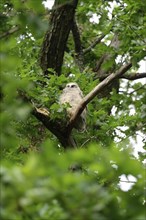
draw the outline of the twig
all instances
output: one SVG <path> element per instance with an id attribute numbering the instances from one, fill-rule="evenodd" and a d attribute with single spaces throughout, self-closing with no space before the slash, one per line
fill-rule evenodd
<path id="1" fill-rule="evenodd" d="M 137 91 L 138 91 L 146 86 L 144 85 L 143 85 L 139 87 L 133 91 L 129 93 L 126 94 L 130 95 L 136 92 Z"/>
<path id="2" fill-rule="evenodd" d="M 120 182 L 131 183 L 136 183 L 136 181 L 131 181 L 127 180 L 129 181 L 120 180 Z"/>
<path id="3" fill-rule="evenodd" d="M 85 54 L 91 51 L 91 49 L 95 47 L 97 44 L 101 42 L 101 40 L 106 36 L 103 34 L 95 40 L 89 47 L 83 50 L 84 55 Z"/>
<path id="4" fill-rule="evenodd" d="M 93 139 L 97 139 L 97 137 L 93 136 L 91 137 L 84 142 L 81 146 L 80 148 L 81 148 L 91 140 Z"/>
<path id="5" fill-rule="evenodd" d="M 18 31 L 19 29 L 19 27 L 17 26 L 14 27 L 9 30 L 10 31 L 4 32 L 1 36 L 0 34 L 0 39 L 4 38 Z"/>

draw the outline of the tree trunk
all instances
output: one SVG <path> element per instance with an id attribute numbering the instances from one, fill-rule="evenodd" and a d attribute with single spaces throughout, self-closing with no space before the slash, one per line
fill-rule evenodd
<path id="1" fill-rule="evenodd" d="M 52 71 L 48 71 L 49 68 L 53 69 L 59 77 L 60 73 L 61 75 L 61 67 L 63 63 L 63 58 L 66 45 L 70 30 L 71 30 L 73 23 L 75 11 L 77 5 L 77 1 L 70 3 L 61 5 L 57 5 L 52 11 L 51 17 L 50 19 L 49 28 L 46 34 L 42 45 L 42 49 L 41 53 L 40 62 L 41 67 L 45 75 L 47 75 Z"/>

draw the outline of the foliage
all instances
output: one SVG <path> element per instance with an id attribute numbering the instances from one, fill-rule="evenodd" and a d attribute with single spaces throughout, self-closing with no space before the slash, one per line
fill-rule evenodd
<path id="1" fill-rule="evenodd" d="M 144 220 L 144 168 L 143 164 L 144 154 L 140 153 L 138 159 L 133 156 L 131 143 L 129 137 L 136 140 L 137 132 L 146 133 L 146 101 L 145 85 L 141 82 L 131 82 L 121 79 L 119 93 L 114 89 L 110 92 L 110 96 L 101 98 L 97 97 L 88 104 L 87 130 L 83 135 L 73 130 L 79 149 L 65 151 L 56 137 L 49 132 L 31 113 L 34 106 L 47 108 L 51 113 L 51 120 L 65 119 L 67 105 L 60 107 L 58 99 L 61 92 L 67 82 L 74 81 L 79 84 L 85 95 L 89 93 L 99 82 L 93 70 L 97 61 L 105 54 L 120 56 L 119 61 L 112 57 L 103 64 L 103 70 L 111 70 L 114 66 L 114 72 L 131 57 L 133 65 L 132 73 L 136 72 L 139 66 L 139 61 L 144 57 L 145 37 L 145 1 L 124 0 L 120 1 L 110 1 L 96 0 L 88 1 L 84 0 L 79 2 L 76 12 L 76 15 L 81 33 L 81 39 L 83 46 L 83 51 L 91 45 L 97 37 L 106 34 L 105 38 L 84 56 L 84 69 L 81 74 L 79 67 L 75 61 L 74 40 L 70 33 L 63 61 L 61 76 L 56 76 L 53 70 L 49 69 L 50 73 L 49 77 L 43 74 L 39 64 L 39 57 L 44 36 L 48 26 L 48 22 L 51 12 L 44 8 L 41 0 L 33 1 L 1 0 L 0 6 L 1 14 L 0 24 L 1 50 L 1 74 L 0 87 L 1 115 L 0 119 L 1 127 L 1 167 L 0 171 L 1 179 L 1 219 L 7 220 L 28 219 L 50 219 L 54 220 L 77 219 L 97 219 L 104 220 L 108 219 L 115 220 L 119 219 Z M 122 174 L 135 176 L 136 181 L 129 191 L 125 192 L 119 187 L 120 178 Z M 109 46 L 109 42 L 118 31 L 121 44 L 118 51 Z M 19 91 L 24 91 L 31 100 L 33 106 L 20 96 Z M 111 13 L 110 9 L 112 2 L 118 2 Z M 94 16 L 99 20 L 91 22 Z M 63 5 L 67 1 L 61 1 Z M 146 141 L 143 140 L 143 147 Z M 128 71 L 129 76 L 132 71 Z"/>
<path id="2" fill-rule="evenodd" d="M 43 150 L 38 154 L 30 154 L 28 158 L 23 166 L 13 165 L 9 161 L 5 161 L 1 167 L 1 176 L 2 192 L 1 197 L 2 201 L 1 214 L 1 218 L 6 220 L 11 219 L 52 219 L 56 220 L 61 219 L 101 219 L 105 220 L 109 218 L 113 220 L 120 219 L 144 219 L 144 208 L 142 204 L 144 201 L 143 193 L 144 181 L 144 171 L 140 162 L 129 156 L 129 151 L 127 150 L 120 152 L 116 146 L 111 146 L 107 149 L 95 144 L 90 145 L 87 149 L 82 149 L 59 154 L 51 142 L 47 141 L 42 146 Z M 127 175 L 130 174 L 136 177 L 136 183 L 128 192 L 124 192 L 118 187 L 119 176 L 124 173 Z M 69 167 L 82 163 L 82 169 L 72 173 Z M 126 160 L 126 164 L 122 162 Z"/>

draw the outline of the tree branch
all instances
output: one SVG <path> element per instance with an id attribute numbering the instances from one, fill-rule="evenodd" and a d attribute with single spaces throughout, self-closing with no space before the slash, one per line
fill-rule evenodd
<path id="1" fill-rule="evenodd" d="M 53 134 L 57 137 L 59 141 L 63 146 L 65 148 L 74 148 L 76 147 L 76 143 L 72 136 L 68 133 L 66 128 L 64 124 L 63 126 L 62 120 L 52 120 L 51 117 L 50 113 L 47 109 L 43 108 L 37 108 L 33 103 L 31 98 L 26 95 L 23 91 L 19 90 L 18 93 L 20 98 L 26 103 L 31 105 L 31 112 L 33 116 L 37 119 Z"/>
<path id="2" fill-rule="evenodd" d="M 84 97 L 82 101 L 79 105 L 74 114 L 70 120 L 69 124 L 68 125 L 68 132 L 72 132 L 71 131 L 73 128 L 78 118 L 85 108 L 89 102 L 93 100 L 95 96 L 97 96 L 98 93 L 102 91 L 105 87 L 111 83 L 116 79 L 120 77 L 122 75 L 128 70 L 132 67 L 132 63 L 130 63 L 132 62 L 128 63 L 121 67 L 115 74 L 113 73 L 106 78 L 100 83 L 88 94 Z"/>
<path id="3" fill-rule="evenodd" d="M 96 39 L 95 40 L 89 47 L 83 50 L 84 55 L 85 54 L 91 51 L 91 49 L 93 49 L 97 44 L 101 42 L 101 41 L 105 36 L 105 34 L 102 34 L 101 36 Z"/>
<path id="4" fill-rule="evenodd" d="M 146 77 L 146 72 L 142 72 L 144 73 L 137 73 L 125 74 L 119 78 L 123 78 L 129 80 L 135 80 L 139 79 L 144 78 Z"/>
<path id="5" fill-rule="evenodd" d="M 106 63 L 108 61 L 116 57 L 116 53 L 113 53 L 115 54 L 108 52 L 110 53 L 105 53 L 99 60 L 96 64 L 96 66 L 94 70 L 96 73 L 97 71 L 97 75 L 100 76 L 105 74 L 109 71 L 108 70 L 104 70 L 102 69 L 102 65 Z M 119 48 L 120 44 L 119 39 L 118 41 L 118 36 L 115 34 L 109 46 L 110 47 L 114 49 L 115 51 Z"/>
<path id="6" fill-rule="evenodd" d="M 14 27 L 9 30 L 10 31 L 4 32 L 4 33 L 0 35 L 0 39 L 7 37 L 12 34 L 18 31 L 19 29 L 19 27 L 17 26 Z"/>
<path id="7" fill-rule="evenodd" d="M 66 127 L 65 130 L 62 125 L 62 121 L 57 120 L 51 120 L 50 115 L 50 114 L 46 109 L 34 108 L 33 109 L 32 114 L 40 121 L 41 121 L 46 128 L 53 134 L 55 135 L 63 146 L 65 148 L 76 148 L 76 144 L 75 141 L 71 135 L 71 132 L 70 134 L 66 131 Z"/>
<path id="8" fill-rule="evenodd" d="M 101 56 L 101 57 L 96 64 L 96 66 L 93 71 L 96 72 L 96 77 L 100 80 L 102 80 L 102 78 L 106 78 L 102 76 L 104 76 L 108 75 L 115 71 L 116 63 L 115 64 L 115 59 L 117 55 L 117 51 L 120 45 L 120 43 L 118 39 L 118 35 L 116 34 L 115 34 L 109 46 L 110 50 Z M 119 86 L 119 80 L 115 80 L 110 84 L 103 90 L 98 94 L 98 97 L 110 97 L 110 93 L 114 87 L 117 92 L 118 92 Z M 111 65 L 107 67 L 109 68 L 105 68 L 106 64 L 110 64 Z M 109 105 L 109 112 L 111 111 L 111 107 Z"/>
<path id="9" fill-rule="evenodd" d="M 85 100 L 82 102 L 85 102 L 85 108 L 87 104 L 102 90 L 104 90 L 102 89 L 111 83 L 111 82 L 118 78 L 122 75 L 132 67 L 132 63 L 130 63 L 132 62 L 128 63 L 123 66 L 115 73 L 113 73 L 106 78 L 100 83 L 87 95 L 85 97 L 83 100 Z"/>
<path id="10" fill-rule="evenodd" d="M 146 73 L 144 72 L 142 73 L 131 73 L 125 74 L 119 77 L 120 78 L 130 80 L 135 80 L 139 79 L 144 78 L 146 77 Z M 103 80 L 111 74 L 107 74 L 100 76 L 94 78 L 96 79 L 97 78 L 101 80 Z"/>

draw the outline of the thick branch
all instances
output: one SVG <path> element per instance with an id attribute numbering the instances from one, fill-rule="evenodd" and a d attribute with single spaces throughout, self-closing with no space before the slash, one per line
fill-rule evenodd
<path id="1" fill-rule="evenodd" d="M 65 148 L 73 147 L 74 149 L 76 146 L 76 144 L 74 140 L 71 135 L 71 134 L 68 133 L 65 127 L 65 124 L 63 127 L 62 122 L 62 121 L 55 119 L 57 120 L 52 120 L 50 116 L 51 116 L 48 110 L 44 108 L 39 108 L 35 107 L 33 103 L 32 102 L 31 98 L 30 98 L 22 91 L 18 91 L 19 97 L 25 102 L 31 106 L 32 112 L 31 110 L 32 115 L 33 115 L 51 132 L 55 135 L 63 146 Z"/>
<path id="2" fill-rule="evenodd" d="M 126 64 L 119 69 L 114 75 L 114 73 L 109 76 L 96 86 L 90 93 L 86 95 L 76 110 L 74 114 L 70 120 L 70 122 L 68 126 L 68 130 L 70 133 L 73 128 L 78 118 L 85 108 L 89 102 L 93 100 L 96 95 L 100 92 L 108 85 L 125 73 L 125 72 L 131 68 L 132 64 L 133 63 L 130 63 Z"/>
<path id="3" fill-rule="evenodd" d="M 63 142 L 62 137 L 62 135 L 60 129 L 60 124 L 55 122 L 51 120 L 49 114 L 47 115 L 43 109 L 35 108 L 33 108 L 32 113 L 38 120 L 42 122 L 45 127 L 50 131 L 59 139 L 61 143 Z"/>
<path id="4" fill-rule="evenodd" d="M 71 4 L 67 3 L 54 8 L 54 10 L 52 10 L 52 13 L 50 19 L 49 29 L 46 34 L 43 42 L 41 55 L 40 60 L 40 64 L 43 71 L 47 76 L 48 72 L 48 68 L 50 68 L 54 70 L 57 74 L 58 75 L 60 75 L 63 61 L 64 53 L 66 45 L 70 30 L 71 30 L 75 12 L 77 1 L 78 0 L 70 1 L 73 3 Z"/>
<path id="5" fill-rule="evenodd" d="M 131 62 L 127 64 L 126 64 L 119 69 L 116 73 L 113 73 L 110 75 L 100 83 L 87 95 L 85 97 L 83 100 L 84 103 L 85 101 L 85 108 L 87 104 L 102 90 L 104 90 L 102 89 L 111 83 L 111 82 L 118 78 L 122 75 L 132 67 L 132 63 Z"/>
<path id="6" fill-rule="evenodd" d="M 61 121 L 55 120 L 51 120 L 49 113 L 49 111 L 47 115 L 47 111 L 44 109 L 42 109 L 34 108 L 32 112 L 32 113 L 38 120 L 42 122 L 45 127 L 55 135 L 63 146 L 65 148 L 70 148 L 68 147 L 75 148 L 76 146 L 76 144 L 74 140 L 71 135 L 72 134 L 68 134 L 64 128 L 62 128 L 62 124 Z"/>
<path id="7" fill-rule="evenodd" d="M 77 54 L 82 52 L 82 48 L 80 36 L 79 30 L 75 19 L 74 19 L 72 27 L 72 32 L 74 40 L 75 46 L 75 51 Z"/>
<path id="8" fill-rule="evenodd" d="M 102 35 L 95 40 L 89 47 L 83 50 L 84 55 L 85 54 L 91 51 L 91 49 L 93 49 L 96 45 L 100 43 L 101 41 L 105 36 L 103 33 Z"/>
<path id="9" fill-rule="evenodd" d="M 80 71 L 83 71 L 84 67 L 84 62 L 83 51 L 81 42 L 79 30 L 76 22 L 74 18 L 74 20 L 72 28 L 72 32 L 75 45 L 75 56 L 76 62 L 79 67 Z"/>

